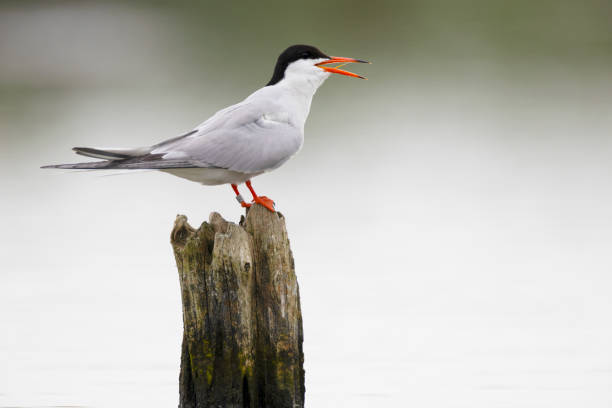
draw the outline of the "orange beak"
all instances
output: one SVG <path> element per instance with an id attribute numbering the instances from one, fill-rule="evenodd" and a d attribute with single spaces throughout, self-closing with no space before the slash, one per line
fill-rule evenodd
<path id="1" fill-rule="evenodd" d="M 351 72 L 339 69 L 340 67 L 349 63 L 370 63 L 366 61 L 351 58 L 339 57 L 330 57 L 330 59 L 320 62 L 315 65 L 327 72 L 339 74 L 354 77 L 363 79 L 367 79 L 367 78 Z M 320 65 L 332 64 L 333 63 L 339 63 L 342 64 L 335 67 L 325 67 Z"/>

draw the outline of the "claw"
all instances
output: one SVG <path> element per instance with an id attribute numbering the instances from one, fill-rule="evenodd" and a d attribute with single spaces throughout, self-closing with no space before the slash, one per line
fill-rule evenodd
<path id="1" fill-rule="evenodd" d="M 256 203 L 261 205 L 268 209 L 268 210 L 272 212 L 276 212 L 275 209 L 275 205 L 274 201 L 265 196 L 258 196 L 256 197 L 255 197 L 252 203 Z"/>

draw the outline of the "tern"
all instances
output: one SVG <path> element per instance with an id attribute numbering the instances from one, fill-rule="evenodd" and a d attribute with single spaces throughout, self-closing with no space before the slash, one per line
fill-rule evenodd
<path id="1" fill-rule="evenodd" d="M 104 148 L 74 147 L 73 151 L 80 155 L 101 159 L 104 161 L 44 166 L 43 168 L 112 170 L 121 169 L 154 169 L 206 185 L 230 184 L 240 205 L 247 208 L 252 204 L 245 202 L 238 189 L 238 184 L 245 183 L 253 197 L 252 203 L 259 203 L 274 213 L 275 207 L 274 201 L 265 196 L 258 196 L 251 185 L 251 178 L 279 168 L 300 150 L 304 141 L 304 128 L 314 93 L 332 73 L 365 79 L 360 75 L 338 68 L 349 63 L 368 63 L 359 59 L 329 56 L 312 45 L 292 45 L 282 52 L 278 58 L 270 81 L 241 102 L 221 110 L 189 132 L 148 147 L 128 148 Z"/>

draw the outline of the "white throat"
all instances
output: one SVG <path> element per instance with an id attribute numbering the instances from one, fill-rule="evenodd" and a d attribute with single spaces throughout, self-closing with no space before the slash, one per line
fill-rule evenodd
<path id="1" fill-rule="evenodd" d="M 308 59 L 306 60 L 300 60 L 292 62 L 285 70 L 284 77 L 278 84 L 279 85 L 294 89 L 297 92 L 307 95 L 311 98 L 317 90 L 330 75 L 330 74 L 314 64 L 325 60 L 323 59 Z"/>
<path id="2" fill-rule="evenodd" d="M 292 104 L 294 109 L 300 120 L 299 125 L 303 128 L 304 123 L 309 113 L 312 99 L 317 90 L 331 74 L 328 73 L 313 64 L 324 60 L 325 59 L 315 60 L 311 59 L 309 60 L 299 60 L 290 64 L 285 71 L 284 78 L 273 86 L 283 89 L 284 93 L 293 99 Z"/>

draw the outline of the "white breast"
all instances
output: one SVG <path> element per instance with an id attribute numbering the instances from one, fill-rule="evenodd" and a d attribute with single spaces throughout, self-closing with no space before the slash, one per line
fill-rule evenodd
<path id="1" fill-rule="evenodd" d="M 164 169 L 162 171 L 173 175 L 182 178 L 205 185 L 238 184 L 240 184 L 262 173 L 255 173 L 247 174 L 219 168 L 176 168 L 174 169 Z"/>

